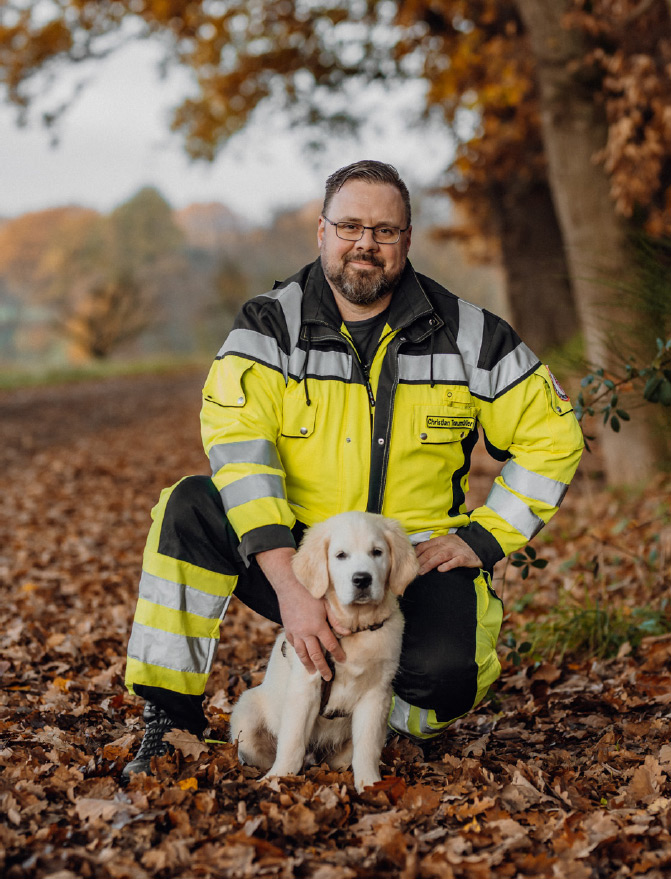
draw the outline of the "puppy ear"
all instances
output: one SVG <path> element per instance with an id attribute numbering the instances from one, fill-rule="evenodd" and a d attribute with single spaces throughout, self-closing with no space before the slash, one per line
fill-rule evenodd
<path id="1" fill-rule="evenodd" d="M 389 580 L 390 589 L 396 595 L 402 595 L 408 585 L 414 580 L 418 573 L 419 565 L 414 549 L 405 531 L 399 522 L 393 519 L 386 519 L 383 526 L 391 557 Z"/>
<path id="2" fill-rule="evenodd" d="M 315 598 L 321 598 L 326 594 L 329 584 L 328 557 L 329 534 L 326 523 L 321 523 L 310 528 L 306 531 L 299 548 L 292 561 L 293 570 L 299 580 Z"/>

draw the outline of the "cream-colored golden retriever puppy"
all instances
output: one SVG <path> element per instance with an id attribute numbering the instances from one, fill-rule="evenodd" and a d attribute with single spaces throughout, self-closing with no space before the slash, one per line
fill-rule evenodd
<path id="1" fill-rule="evenodd" d="M 413 547 L 399 522 L 378 515 L 349 511 L 308 529 L 293 562 L 297 577 L 315 597 L 324 597 L 337 617 L 352 633 L 341 640 L 346 659 L 342 664 L 328 657 L 333 673 L 332 681 L 325 683 L 318 673 L 308 673 L 282 632 L 276 640 L 262 684 L 243 693 L 231 715 L 231 736 L 238 741 L 240 760 L 267 771 L 266 777 L 298 774 L 308 758 L 315 762 L 327 761 L 333 769 L 344 770 L 351 764 L 357 791 L 380 780 L 379 768 L 392 692 L 391 686 L 400 657 L 403 622 L 397 599 L 417 574 L 418 565 Z"/>

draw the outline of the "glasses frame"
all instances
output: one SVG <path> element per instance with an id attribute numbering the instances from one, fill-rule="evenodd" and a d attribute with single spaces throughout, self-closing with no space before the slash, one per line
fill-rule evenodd
<path id="1" fill-rule="evenodd" d="M 331 225 L 335 227 L 336 236 L 341 240 L 353 242 L 360 241 L 363 237 L 366 230 L 371 230 L 374 242 L 381 245 L 394 245 L 398 243 L 403 232 L 407 231 L 410 227 L 410 224 L 404 228 L 394 227 L 387 224 L 379 224 L 375 226 L 368 226 L 358 223 L 351 223 L 348 221 L 341 221 L 335 222 L 329 219 L 326 215 L 322 214 L 322 217 Z M 375 230 L 381 226 L 385 226 L 397 229 L 398 233 L 398 238 L 394 241 L 378 241 L 375 235 Z M 339 234 L 338 227 L 341 223 L 345 223 L 360 227 L 361 233 L 358 238 L 345 238 Z"/>

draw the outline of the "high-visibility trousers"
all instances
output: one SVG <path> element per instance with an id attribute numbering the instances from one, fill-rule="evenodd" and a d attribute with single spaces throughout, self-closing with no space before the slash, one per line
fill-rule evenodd
<path id="1" fill-rule="evenodd" d="M 221 624 L 233 593 L 250 608 L 281 625 L 277 597 L 255 560 L 247 567 L 238 552 L 239 541 L 224 512 L 220 496 L 208 476 L 190 476 L 164 491 L 152 513 L 153 522 L 146 544 L 136 612 L 128 648 L 126 683 L 130 691 L 161 706 L 179 727 L 200 734 L 206 725 L 202 704 L 204 691 L 219 641 Z M 489 573 L 477 569 L 459 568 L 443 574 L 434 570 L 412 581 L 400 601 L 405 620 L 401 659 L 395 682 L 389 722 L 394 730 L 418 739 L 431 738 L 481 701 L 501 671 L 495 648 L 502 620 L 502 604 L 492 589 Z M 306 528 L 298 523 L 293 531 L 297 542 Z"/>

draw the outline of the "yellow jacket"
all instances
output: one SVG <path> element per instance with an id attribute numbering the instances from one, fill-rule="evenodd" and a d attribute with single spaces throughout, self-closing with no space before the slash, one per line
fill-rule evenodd
<path id="1" fill-rule="evenodd" d="M 459 298 L 407 265 L 393 299 L 375 356 L 367 371 L 358 359 L 318 260 L 272 290 L 245 303 L 210 372 L 203 391 L 202 436 L 226 513 L 240 539 L 243 558 L 266 549 L 294 544 L 290 530 L 297 519 L 308 526 L 345 510 L 366 510 L 397 518 L 410 534 L 433 536 L 455 530 L 476 551 L 486 567 L 527 543 L 556 512 L 579 462 L 584 440 L 570 403 L 547 370 L 502 319 Z M 485 504 L 468 513 L 465 503 L 471 454 L 481 427 L 490 453 L 506 462 Z"/>

